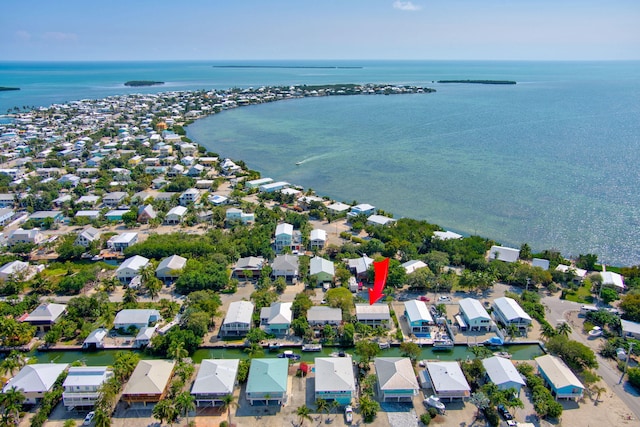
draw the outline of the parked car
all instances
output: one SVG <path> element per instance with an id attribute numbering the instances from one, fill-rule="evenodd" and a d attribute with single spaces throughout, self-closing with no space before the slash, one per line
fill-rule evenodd
<path id="1" fill-rule="evenodd" d="M 92 421 L 95 416 L 95 412 L 93 411 L 92 411 L 88 413 L 84 419 L 83 424 L 85 426 L 86 426 L 90 425 Z"/>
<path id="2" fill-rule="evenodd" d="M 353 419 L 353 411 L 352 406 L 348 405 L 347 405 L 345 409 L 345 419 L 347 424 L 348 424 L 352 423 Z"/>
<path id="3" fill-rule="evenodd" d="M 430 300 L 431 299 L 425 296 L 420 296 L 419 300 L 425 302 L 429 302 Z"/>
<path id="4" fill-rule="evenodd" d="M 513 417 L 503 404 L 501 404 L 497 406 L 497 409 L 500 415 L 506 420 L 513 420 Z"/>
<path id="5" fill-rule="evenodd" d="M 451 301 L 451 298 L 452 297 L 444 295 L 446 296 L 440 296 L 438 297 L 438 301 Z"/>

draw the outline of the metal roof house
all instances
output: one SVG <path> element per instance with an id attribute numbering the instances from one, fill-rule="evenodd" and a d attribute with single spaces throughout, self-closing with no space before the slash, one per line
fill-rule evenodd
<path id="1" fill-rule="evenodd" d="M 23 321 L 35 326 L 39 328 L 38 329 L 44 332 L 48 331 L 57 320 L 65 313 L 67 306 L 62 304 L 52 303 L 46 303 L 40 305 L 30 313 Z"/>
<path id="2" fill-rule="evenodd" d="M 629 337 L 636 339 L 640 339 L 640 323 L 630 321 L 621 319 L 621 323 L 622 331 L 624 336 Z"/>
<path id="3" fill-rule="evenodd" d="M 389 307 L 387 304 L 377 304 L 370 305 L 368 304 L 355 304 L 356 314 L 357 321 L 374 327 L 379 326 L 389 328 L 391 319 Z"/>
<path id="4" fill-rule="evenodd" d="M 68 374 L 63 384 L 63 402 L 65 407 L 69 410 L 74 408 L 93 407 L 98 399 L 100 387 L 111 377 L 113 376 L 113 372 L 106 366 L 95 366 L 91 367 L 73 367 L 69 368 Z"/>
<path id="5" fill-rule="evenodd" d="M 220 328 L 221 335 L 226 336 L 232 335 L 235 336 L 244 336 L 250 329 L 252 325 L 252 317 L 254 309 L 253 303 L 246 301 L 235 301 L 230 303 L 227 313 Z"/>
<path id="6" fill-rule="evenodd" d="M 114 322 L 114 329 L 127 329 L 132 326 L 140 329 L 144 327 L 148 327 L 150 323 L 157 322 L 162 319 L 162 318 L 158 310 L 154 309 L 124 309 L 117 313 Z"/>
<path id="7" fill-rule="evenodd" d="M 405 270 L 407 274 L 410 274 L 417 270 L 421 268 L 428 267 L 428 265 L 422 261 L 418 260 L 411 260 L 402 264 L 402 266 Z"/>
<path id="8" fill-rule="evenodd" d="M 107 336 L 108 332 L 105 328 L 99 328 L 92 331 L 87 337 L 84 341 L 82 348 L 85 349 L 97 349 L 104 348 L 104 338 Z"/>
<path id="9" fill-rule="evenodd" d="M 6 263 L 0 269 L 0 279 L 5 280 L 9 279 L 10 277 L 21 278 L 29 275 L 29 263 L 17 260 Z"/>
<path id="10" fill-rule="evenodd" d="M 299 273 L 299 258 L 294 255 L 285 254 L 285 255 L 277 255 L 272 264 L 272 274 L 275 278 L 284 276 L 285 280 L 293 282 L 297 277 Z"/>
<path id="11" fill-rule="evenodd" d="M 346 405 L 350 404 L 352 399 L 355 395 L 356 390 L 353 363 L 351 357 L 343 357 L 339 358 L 331 357 L 315 358 L 315 399 L 334 400 L 342 405 Z"/>
<path id="12" fill-rule="evenodd" d="M 488 258 L 491 260 L 499 260 L 504 262 L 511 263 L 518 261 L 520 252 L 519 249 L 512 248 L 494 245 L 490 249 Z"/>
<path id="13" fill-rule="evenodd" d="M 158 265 L 155 271 L 156 277 L 166 282 L 171 281 L 177 279 L 181 270 L 183 270 L 187 263 L 187 259 L 178 255 L 173 255 L 163 259 Z"/>
<path id="14" fill-rule="evenodd" d="M 531 318 L 514 299 L 507 297 L 503 297 L 499 298 L 496 298 L 493 303 L 493 311 L 494 317 L 505 325 L 514 325 L 520 328 L 526 328 L 531 324 L 532 320 Z"/>
<path id="15" fill-rule="evenodd" d="M 259 276 L 265 263 L 265 259 L 262 257 L 257 257 L 252 256 L 240 258 L 237 262 L 233 270 L 233 277 L 238 278 L 252 279 Z"/>
<path id="16" fill-rule="evenodd" d="M 578 399 L 582 397 L 585 387 L 571 370 L 562 360 L 555 356 L 551 355 L 545 355 L 534 359 L 538 365 L 538 369 L 539 373 L 551 389 L 556 398 L 574 399 Z"/>
<path id="17" fill-rule="evenodd" d="M 286 223 L 281 223 L 276 226 L 275 235 L 275 239 L 274 243 L 276 252 L 280 252 L 286 247 L 291 247 L 293 238 L 293 225 Z"/>
<path id="18" fill-rule="evenodd" d="M 265 330 L 267 332 L 276 335 L 286 335 L 290 328 L 292 319 L 291 302 L 278 302 L 273 304 L 269 307 L 262 307 L 260 315 L 260 321 L 261 325 Z"/>
<path id="19" fill-rule="evenodd" d="M 609 271 L 604 271 L 600 273 L 602 280 L 602 285 L 611 287 L 618 291 L 618 292 L 623 291 L 626 287 L 624 281 L 623 276 L 617 273 Z"/>
<path id="20" fill-rule="evenodd" d="M 25 403 L 30 404 L 35 404 L 43 398 L 44 394 L 52 389 L 55 382 L 61 373 L 67 369 L 69 365 L 64 363 L 46 363 L 42 364 L 28 364 L 21 369 L 16 376 L 10 379 L 1 390 L 5 392 L 15 387 L 15 388 L 23 393 L 25 397 Z"/>
<path id="21" fill-rule="evenodd" d="M 326 230 L 320 229 L 314 229 L 310 232 L 309 243 L 309 247 L 312 251 L 315 249 L 320 250 L 324 248 L 327 242 L 327 234 Z"/>
<path id="22" fill-rule="evenodd" d="M 350 259 L 346 260 L 349 268 L 356 276 L 359 279 L 367 278 L 368 270 L 369 266 L 371 266 L 374 261 L 373 259 L 368 257 L 365 255 L 361 257 L 354 259 Z"/>
<path id="23" fill-rule="evenodd" d="M 267 405 L 272 404 L 282 405 L 287 402 L 288 386 L 288 371 L 289 363 L 287 358 L 266 358 L 264 359 L 252 359 L 246 387 L 246 398 L 252 406 L 256 401 Z"/>
<path id="24" fill-rule="evenodd" d="M 314 327 L 322 327 L 325 325 L 339 326 L 342 322 L 342 310 L 339 308 L 335 308 L 324 306 L 312 306 L 307 312 L 307 319 L 309 326 Z"/>
<path id="25" fill-rule="evenodd" d="M 417 300 L 412 300 L 404 302 L 405 309 L 404 314 L 413 334 L 420 334 L 430 332 L 430 325 L 434 324 L 433 318 L 427 307 L 425 302 Z"/>
<path id="26" fill-rule="evenodd" d="M 334 279 L 335 271 L 334 263 L 331 261 L 318 256 L 316 256 L 310 260 L 309 267 L 309 275 L 315 277 L 317 285 L 321 285 L 326 282 L 332 283 Z"/>
<path id="27" fill-rule="evenodd" d="M 136 367 L 125 387 L 122 394 L 122 400 L 131 405 L 133 403 L 142 403 L 146 406 L 147 403 L 157 403 L 166 396 L 176 362 L 172 360 L 141 360 Z"/>
<path id="28" fill-rule="evenodd" d="M 459 301 L 459 306 L 463 318 L 470 330 L 482 330 L 480 329 L 490 330 L 492 326 L 492 322 L 490 316 L 478 300 L 470 298 L 465 298 Z"/>
<path id="29" fill-rule="evenodd" d="M 377 357 L 374 361 L 378 383 L 378 390 L 381 401 L 386 402 L 391 401 L 395 402 L 406 401 L 412 401 L 413 397 L 418 394 L 419 387 L 410 358 L 394 357 Z"/>
<path id="30" fill-rule="evenodd" d="M 495 356 L 482 360 L 482 363 L 485 369 L 488 379 L 492 382 L 497 385 L 499 390 L 506 390 L 512 388 L 519 394 L 521 388 L 525 386 L 525 382 L 511 361 L 501 357 Z"/>
<path id="31" fill-rule="evenodd" d="M 130 282 L 133 278 L 139 274 L 141 269 L 145 267 L 149 263 L 149 259 L 146 258 L 139 255 L 135 255 L 127 259 L 118 267 L 116 271 L 116 275 L 119 280 L 124 283 Z"/>
<path id="32" fill-rule="evenodd" d="M 429 381 L 436 395 L 441 398 L 448 398 L 451 400 L 461 398 L 469 398 L 471 389 L 466 379 L 462 370 L 457 362 L 426 362 L 426 371 L 428 375 Z"/>
<path id="33" fill-rule="evenodd" d="M 197 407 L 208 407 L 219 406 L 223 404 L 223 398 L 228 395 L 232 395 L 235 387 L 240 359 L 204 359 L 201 363 L 190 393 L 194 396 Z"/>

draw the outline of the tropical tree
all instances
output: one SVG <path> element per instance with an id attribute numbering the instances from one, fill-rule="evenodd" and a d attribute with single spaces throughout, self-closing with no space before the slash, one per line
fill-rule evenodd
<path id="1" fill-rule="evenodd" d="M 63 427 L 75 427 L 76 425 L 76 421 L 72 419 L 68 419 L 64 422 Z"/>
<path id="2" fill-rule="evenodd" d="M 227 415 L 228 419 L 230 425 L 231 423 L 231 409 L 235 407 L 236 409 L 239 405 L 235 397 L 233 394 L 226 394 L 222 399 L 222 403 L 221 410 L 227 412 Z"/>
<path id="3" fill-rule="evenodd" d="M 509 337 L 512 340 L 516 338 L 519 331 L 519 328 L 514 324 L 509 324 L 506 330 Z"/>
<path id="4" fill-rule="evenodd" d="M 189 425 L 189 412 L 196 409 L 195 402 L 195 398 L 188 391 L 184 391 L 177 395 L 174 401 L 176 409 L 180 415 L 186 417 L 186 424 Z"/>
<path id="5" fill-rule="evenodd" d="M 23 393 L 15 387 L 12 387 L 0 394 L 0 407 L 2 408 L 2 412 L 6 415 L 10 423 L 17 426 L 20 421 L 20 413 L 25 397 Z"/>
<path id="6" fill-rule="evenodd" d="M 596 384 L 592 386 L 590 390 L 591 392 L 592 393 L 596 395 L 596 398 L 594 404 L 597 404 L 600 400 L 600 396 L 608 390 L 604 387 Z"/>
<path id="7" fill-rule="evenodd" d="M 123 298 L 123 305 L 126 307 L 137 307 L 137 298 L 136 291 L 134 288 L 128 287 L 127 288 L 124 293 Z"/>
<path id="8" fill-rule="evenodd" d="M 565 337 L 567 337 L 571 334 L 572 330 L 571 326 L 566 322 L 561 322 L 556 328 L 556 333 Z"/>
<path id="9" fill-rule="evenodd" d="M 296 411 L 296 414 L 299 418 L 299 422 L 298 427 L 302 427 L 303 424 L 305 420 L 313 421 L 313 419 L 310 414 L 311 414 L 311 412 L 310 408 L 305 405 L 301 405 L 303 406 L 298 407 Z"/>
<path id="10" fill-rule="evenodd" d="M 181 341 L 174 341 L 168 350 L 168 354 L 175 360 L 179 362 L 183 359 L 188 356 L 188 352 L 184 347 L 184 343 Z"/>
<path id="11" fill-rule="evenodd" d="M 250 346 L 245 348 L 244 350 L 248 355 L 249 359 L 255 358 L 259 358 L 264 356 L 264 349 L 260 345 L 256 343 L 252 343 Z"/>
<path id="12" fill-rule="evenodd" d="M 157 419 L 162 423 L 166 421 L 171 425 L 177 421 L 178 416 L 178 412 L 171 400 L 166 399 L 158 402 L 153 408 L 152 413 L 153 417 Z"/>
<path id="13" fill-rule="evenodd" d="M 380 351 L 379 345 L 374 342 L 366 340 L 356 342 L 355 352 L 360 358 L 360 363 L 368 364 Z"/>
<path id="14" fill-rule="evenodd" d="M 372 422 L 375 417 L 376 417 L 377 413 L 380 409 L 379 403 L 367 395 L 361 397 L 359 402 L 360 410 L 365 422 Z"/>
<path id="15" fill-rule="evenodd" d="M 103 408 L 96 408 L 95 413 L 94 420 L 93 420 L 96 427 L 110 427 L 111 425 L 111 417 L 110 417 L 108 412 Z"/>
<path id="16" fill-rule="evenodd" d="M 315 400 L 316 411 L 321 414 L 325 412 L 329 413 L 330 407 L 328 403 L 325 399 L 319 398 Z"/>
<path id="17" fill-rule="evenodd" d="M 401 342 L 400 347 L 401 353 L 403 357 L 409 357 L 414 365 L 418 358 L 421 354 L 421 348 L 415 343 L 407 341 L 408 342 Z"/>
<path id="18" fill-rule="evenodd" d="M 147 281 L 144 285 L 152 301 L 158 296 L 162 288 L 162 282 L 158 279 L 159 278 L 153 277 Z"/>
<path id="19" fill-rule="evenodd" d="M 549 339 L 557 335 L 556 329 L 551 325 L 546 322 L 541 325 L 541 333 L 540 331 L 541 336 L 548 340 Z"/>
<path id="20" fill-rule="evenodd" d="M 477 411 L 475 417 L 477 419 L 480 413 L 480 411 L 488 407 L 490 403 L 490 400 L 483 391 L 479 391 L 472 394 L 469 401 L 475 406 L 477 407 Z"/>

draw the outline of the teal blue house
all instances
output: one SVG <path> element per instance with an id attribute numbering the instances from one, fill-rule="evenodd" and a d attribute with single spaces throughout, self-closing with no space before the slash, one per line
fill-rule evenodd
<path id="1" fill-rule="evenodd" d="M 252 359 L 246 389 L 246 398 L 252 406 L 256 403 L 267 405 L 273 404 L 282 405 L 287 401 L 288 381 L 288 372 L 289 362 L 287 358 L 271 358 L 267 359 Z"/>

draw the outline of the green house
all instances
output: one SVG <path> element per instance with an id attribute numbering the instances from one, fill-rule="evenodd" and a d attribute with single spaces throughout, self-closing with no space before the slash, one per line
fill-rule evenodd
<path id="1" fill-rule="evenodd" d="M 265 405 L 274 404 L 283 405 L 287 400 L 288 374 L 289 361 L 285 358 L 274 358 L 270 359 L 253 359 L 251 363 L 246 389 L 246 398 L 252 406 L 257 402 Z"/>

